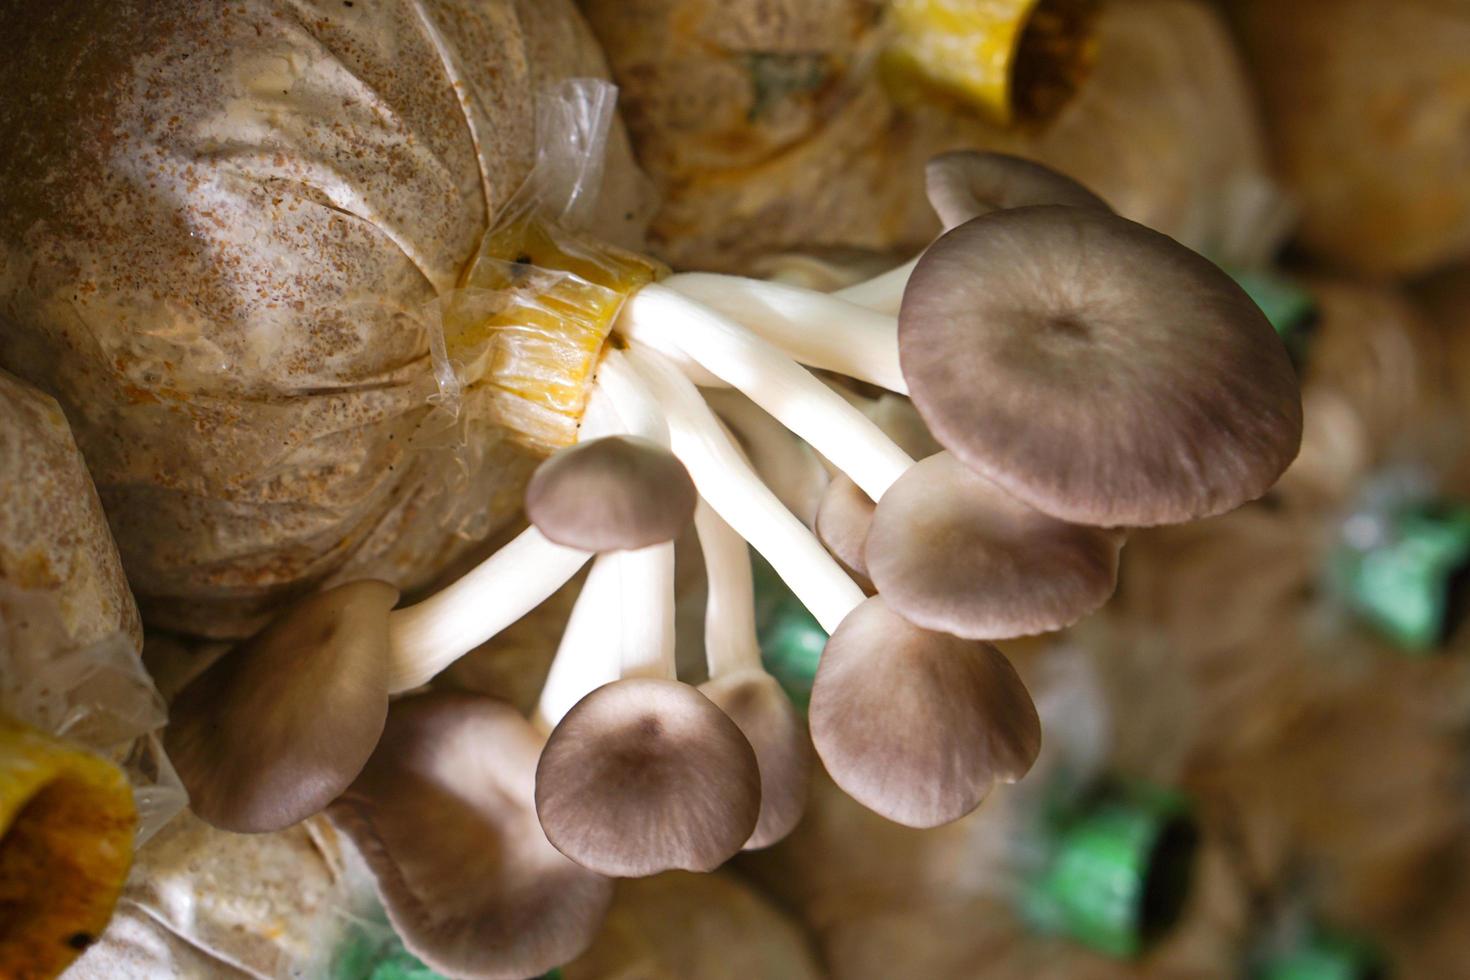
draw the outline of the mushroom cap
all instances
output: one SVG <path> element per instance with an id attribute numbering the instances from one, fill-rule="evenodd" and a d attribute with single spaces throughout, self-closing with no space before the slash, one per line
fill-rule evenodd
<path id="1" fill-rule="evenodd" d="M 355 779 L 378 743 L 387 716 L 389 663 L 388 615 L 398 599 L 398 590 L 385 582 L 365 580 L 345 584 L 303 599 L 263 631 L 220 658 L 185 687 L 171 705 L 163 742 L 199 817 L 221 829 L 243 833 L 281 830 L 323 809 Z"/>
<path id="2" fill-rule="evenodd" d="M 553 454 L 538 467 L 526 488 L 525 505 L 528 518 L 549 540 L 564 546 L 591 552 L 633 550 L 674 540 L 692 520 L 698 494 L 685 467 L 667 449 L 650 440 L 618 434 L 581 443 Z"/>
<path id="3" fill-rule="evenodd" d="M 1077 181 L 1037 162 L 1002 153 L 959 150 L 939 154 L 928 161 L 925 171 L 926 195 L 946 230 L 993 211 L 1041 205 L 1060 205 L 1112 212 L 1108 204 Z"/>
<path id="4" fill-rule="evenodd" d="M 754 749 L 759 771 L 761 790 L 760 814 L 754 831 L 744 845 L 746 850 L 766 847 L 784 838 L 795 826 L 804 812 L 809 791 L 813 753 L 806 727 L 790 698 L 773 676 L 762 670 L 748 670 L 716 677 L 698 688 L 737 725 Z"/>
<path id="5" fill-rule="evenodd" d="M 1003 639 L 1061 629 L 1099 608 L 1115 590 L 1122 531 L 1065 523 L 1021 503 L 944 452 L 914 464 L 884 495 L 875 510 L 866 542 L 866 562 L 870 577 L 891 609 L 918 626 L 973 639 Z"/>
<path id="6" fill-rule="evenodd" d="M 1038 510 L 1077 524 L 1141 526 L 1179 522 L 1224 512 L 1266 492 L 1298 452 L 1302 427 L 1301 395 L 1287 352 L 1264 315 L 1225 273 L 1172 239 L 1095 208 L 1032 207 L 996 212 L 943 234 L 920 259 L 905 292 L 899 322 L 900 363 L 914 403 L 937 439 L 966 465 Z"/>
<path id="7" fill-rule="evenodd" d="M 601 686 L 576 704 L 551 734 L 537 767 L 535 800 L 542 825 L 552 845 L 577 863 L 609 876 L 640 877 L 676 868 L 710 872 L 739 851 L 755 830 L 760 811 L 761 782 L 755 751 L 735 723 L 695 688 L 672 680 L 636 677 Z"/>
<path id="8" fill-rule="evenodd" d="M 888 819 L 912 827 L 929 828 L 957 819 L 981 804 L 994 782 L 1014 782 L 1029 770 L 1040 749 L 1040 722 L 1030 696 L 1008 660 L 993 645 L 920 629 L 889 609 L 880 595 L 858 605 L 832 634 L 818 667 L 808 711 L 814 748 L 834 781 L 854 799 Z"/>
<path id="9" fill-rule="evenodd" d="M 832 478 L 823 494 L 816 515 L 815 528 L 819 538 L 837 560 L 868 592 L 872 591 L 864 554 L 865 545 L 875 508 L 873 501 L 845 474 L 838 472 Z"/>
<path id="10" fill-rule="evenodd" d="M 591 943 L 612 899 L 613 882 L 568 860 L 545 840 L 533 806 L 535 766 L 543 742 L 527 721 L 507 703 L 477 694 L 437 692 L 401 700 L 393 704 L 380 746 L 355 782 L 328 810 L 332 821 L 355 842 L 373 873 L 388 916 L 408 949 L 432 968 L 447 975 L 513 979 L 540 974 L 575 957 Z"/>

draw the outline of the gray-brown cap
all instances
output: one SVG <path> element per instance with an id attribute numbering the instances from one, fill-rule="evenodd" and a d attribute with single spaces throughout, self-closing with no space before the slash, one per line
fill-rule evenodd
<path id="1" fill-rule="evenodd" d="M 1112 211 L 1106 202 L 1075 180 L 1037 162 L 1002 153 L 961 150 L 939 154 L 928 161 L 925 171 L 926 195 L 946 231 L 979 216 L 999 210 L 1042 205 L 1060 205 Z"/>
<path id="2" fill-rule="evenodd" d="M 164 744 L 189 794 L 191 808 L 205 821 L 226 830 L 244 833 L 278 831 L 321 810 L 354 780 L 372 753 L 381 735 L 388 708 L 389 643 L 387 621 L 399 594 L 392 585 L 364 579 L 306 597 L 255 637 L 220 658 L 182 690 L 170 707 L 170 720 L 164 732 Z"/>
<path id="3" fill-rule="evenodd" d="M 615 435 L 583 442 L 552 455 L 537 468 L 526 489 L 525 504 L 528 519 L 552 542 L 590 552 L 632 550 L 673 540 L 692 520 L 698 494 L 685 467 L 665 448 L 645 438 Z"/>
<path id="4" fill-rule="evenodd" d="M 510 704 L 476 694 L 438 692 L 397 701 L 392 707 L 381 744 L 357 780 L 327 811 L 335 824 L 353 839 L 374 875 L 387 914 L 409 950 L 434 969 L 451 976 L 512 979 L 540 974 L 575 957 L 591 943 L 612 898 L 613 882 L 570 861 L 550 845 L 540 827 L 533 805 L 535 767 L 543 740 Z"/>
<path id="5" fill-rule="evenodd" d="M 947 451 L 916 463 L 886 492 L 876 508 L 866 540 L 866 565 L 873 582 L 891 609 L 918 626 L 973 639 L 1003 639 L 1061 629 L 1099 608 L 1115 590 L 1122 531 L 1072 524 L 1055 519 L 1011 497 L 994 484 L 966 468 Z"/>
<path id="6" fill-rule="evenodd" d="M 784 838 L 795 826 L 804 812 L 809 792 L 813 752 L 806 727 L 790 698 L 773 676 L 761 670 L 744 670 L 716 677 L 698 688 L 738 726 L 754 750 L 760 775 L 761 793 L 760 815 L 754 831 L 744 845 L 746 850 L 766 847 Z"/>
<path id="7" fill-rule="evenodd" d="M 867 593 L 872 594 L 873 587 L 868 575 L 864 551 L 875 508 L 873 501 L 846 475 L 839 472 L 832 477 L 823 493 L 816 515 L 815 528 L 819 538 L 833 556 Z"/>
<path id="8" fill-rule="evenodd" d="M 1274 329 L 1247 295 L 1220 269 L 1168 237 L 1101 210 L 1065 207 L 1033 207 L 996 212 L 962 225 L 939 238 L 920 259 L 905 291 L 899 323 L 900 362 L 914 403 L 937 439 L 963 463 L 1031 506 L 1069 522 L 1107 526 L 1142 526 L 1180 522 L 1225 512 L 1266 492 L 1297 453 L 1303 423 L 1295 371 Z"/>
<path id="9" fill-rule="evenodd" d="M 571 860 L 602 874 L 621 877 L 640 877 L 672 869 L 711 871 L 738 852 L 753 833 L 760 811 L 760 777 L 754 750 L 734 722 L 695 688 L 672 680 L 638 677 L 601 686 L 577 703 L 554 730 L 541 756 L 536 775 L 536 808 L 549 841 Z"/>
<path id="10" fill-rule="evenodd" d="M 892 821 L 925 829 L 960 818 L 981 803 L 995 782 L 1014 782 L 1028 771 L 1040 750 L 1040 722 L 1030 696 L 1007 659 L 991 645 L 918 628 L 889 609 L 880 595 L 864 600 L 832 633 L 818 666 L 809 707 L 809 724 L 816 751 L 834 781 L 854 799 Z"/>

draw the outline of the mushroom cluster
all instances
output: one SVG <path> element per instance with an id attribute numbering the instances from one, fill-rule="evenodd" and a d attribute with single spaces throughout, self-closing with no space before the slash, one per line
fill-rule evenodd
<path id="1" fill-rule="evenodd" d="M 1265 492 L 1297 453 L 1302 415 L 1294 370 L 1270 323 L 1226 274 L 1171 239 L 1120 217 L 1069 178 L 1011 157 L 957 152 L 936 159 L 928 169 L 928 191 L 948 230 L 914 262 L 833 294 L 732 276 L 686 273 L 634 286 L 601 340 L 574 445 L 549 456 L 526 490 L 527 530 L 449 587 L 407 608 L 380 582 L 354 582 L 312 597 L 202 674 L 176 701 L 168 746 L 203 818 L 234 830 L 275 830 L 328 806 L 374 868 L 389 914 L 411 948 L 433 966 L 467 976 L 524 975 L 568 959 L 586 941 L 608 903 L 611 877 L 714 868 L 743 848 L 765 846 L 789 832 L 803 809 L 812 746 L 834 780 L 858 801 L 898 823 L 930 828 L 975 809 L 995 782 L 1018 780 L 1037 757 L 1041 728 L 1028 692 L 992 641 L 1062 628 L 1093 611 L 1113 592 L 1124 529 L 1217 515 Z M 532 719 L 480 695 L 410 693 L 543 601 L 591 562 Z M 761 554 L 831 636 L 813 683 L 808 729 L 760 662 L 747 542 Z M 674 665 L 674 539 L 693 524 L 710 581 L 704 633 L 710 680 L 697 688 L 679 680 Z M 834 374 L 906 396 L 941 450 L 917 462 Z M 812 498 L 807 445 L 835 472 L 809 525 L 787 503 Z"/>

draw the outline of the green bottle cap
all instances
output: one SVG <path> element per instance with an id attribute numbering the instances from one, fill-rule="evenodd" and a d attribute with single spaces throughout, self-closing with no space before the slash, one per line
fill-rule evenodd
<path id="1" fill-rule="evenodd" d="M 1287 348 L 1293 362 L 1300 369 L 1304 364 L 1311 335 L 1315 327 L 1317 310 L 1315 300 L 1310 292 L 1288 279 L 1276 274 L 1258 271 L 1227 270 L 1247 294 L 1266 315 Z"/>
<path id="2" fill-rule="evenodd" d="M 780 579 L 767 563 L 755 555 L 754 568 L 758 633 L 764 666 L 776 678 L 793 702 L 803 710 L 807 708 L 818 662 L 829 637 L 817 621 Z"/>
<path id="3" fill-rule="evenodd" d="M 1136 956 L 1176 923 L 1189 893 L 1198 835 L 1185 802 L 1181 796 L 1146 786 L 1110 787 L 1071 812 L 1054 818 L 1049 859 L 1023 892 L 1023 912 L 1038 931 L 1066 936 L 1093 949 L 1121 959 Z"/>
<path id="4" fill-rule="evenodd" d="M 1378 980 L 1386 974 L 1376 955 L 1364 944 L 1330 934 L 1311 933 L 1302 945 L 1268 958 L 1253 974 L 1255 980 Z"/>
<path id="5" fill-rule="evenodd" d="M 1413 652 L 1429 652 L 1444 643 L 1457 627 L 1470 586 L 1470 506 L 1453 503 L 1406 508 L 1381 518 L 1359 515 L 1349 520 L 1343 544 L 1335 558 L 1335 575 L 1350 606 L 1400 648 Z"/>

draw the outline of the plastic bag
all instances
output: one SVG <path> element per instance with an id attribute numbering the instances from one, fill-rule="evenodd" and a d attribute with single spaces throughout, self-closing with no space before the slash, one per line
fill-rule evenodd
<path id="1" fill-rule="evenodd" d="M 151 626 L 216 637 L 248 636 L 283 602 L 338 580 L 377 576 L 409 591 L 424 587 L 459 553 L 514 514 L 531 459 L 493 427 L 445 435 L 429 417 L 437 387 L 419 309 L 455 287 L 490 223 L 536 165 L 537 92 L 560 79 L 602 73 L 602 56 L 569 0 L 408 0 L 350 5 L 324 0 L 287 5 L 249 0 L 226 16 L 184 0 L 145 4 L 82 0 L 62 7 L 17 8 L 0 14 L 0 31 L 20 53 L 0 66 L 0 125 L 33 134 L 0 160 L 0 363 L 56 395 L 66 408 L 115 530 L 126 569 Z M 604 239 L 637 244 L 648 203 L 620 126 L 596 104 L 592 116 L 606 127 L 607 164 L 576 170 L 565 206 Z M 465 488 L 475 492 L 475 520 L 444 503 Z M 473 446 L 468 454 L 431 451 L 462 438 Z M 86 39 L 113 38 L 104 52 Z"/>
<path id="2" fill-rule="evenodd" d="M 138 841 L 143 842 L 184 805 L 184 792 L 153 734 L 165 724 L 165 709 L 139 658 L 142 630 L 95 490 L 57 402 L 0 371 L 0 589 L 0 712 L 43 732 L 69 740 L 122 766 L 131 782 L 139 812 Z"/>
<path id="3" fill-rule="evenodd" d="M 161 976 L 245 976 L 266 980 L 325 977 L 337 946 L 360 916 L 370 910 L 371 897 L 349 865 L 354 856 L 343 850 L 341 839 L 325 821 L 312 820 L 276 834 L 239 835 L 219 831 L 186 814 L 173 822 L 139 855 L 135 873 L 120 902 L 118 915 L 99 943 L 86 953 L 68 975 L 69 980 L 149 980 Z"/>

